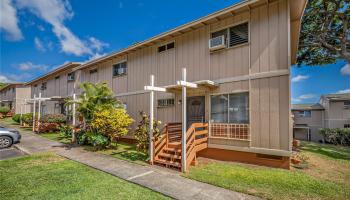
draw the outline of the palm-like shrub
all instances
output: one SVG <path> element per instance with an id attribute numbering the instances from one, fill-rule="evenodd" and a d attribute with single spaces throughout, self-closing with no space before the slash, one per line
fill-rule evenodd
<path id="1" fill-rule="evenodd" d="M 138 126 L 135 131 L 134 136 L 137 142 L 137 146 L 136 144 L 138 150 L 144 152 L 144 153 L 148 153 L 149 143 L 149 124 L 150 120 L 148 115 L 144 112 L 142 111 L 139 113 L 141 117 L 141 121 L 140 121 Z M 160 132 L 159 128 L 158 128 L 161 123 L 161 121 L 154 120 L 153 123 L 153 137 L 156 139 L 158 139 L 161 133 Z"/>
<path id="2" fill-rule="evenodd" d="M 67 100 L 67 104 L 71 106 L 74 102 L 77 106 L 77 110 L 83 118 L 84 124 L 83 130 L 78 134 L 80 144 L 81 143 L 89 143 L 95 146 L 95 144 L 98 146 L 105 145 L 105 141 L 103 137 L 107 138 L 108 143 L 119 138 L 120 137 L 127 134 L 128 130 L 128 126 L 134 121 L 130 117 L 126 112 L 121 103 L 115 98 L 112 90 L 108 87 L 106 83 L 99 83 L 95 84 L 89 83 L 82 83 L 80 86 L 82 90 L 82 94 L 81 94 L 79 99 L 75 101 L 71 100 Z M 72 142 L 76 142 L 76 134 L 72 134 Z M 96 135 L 98 135 L 104 136 L 102 137 Z"/>

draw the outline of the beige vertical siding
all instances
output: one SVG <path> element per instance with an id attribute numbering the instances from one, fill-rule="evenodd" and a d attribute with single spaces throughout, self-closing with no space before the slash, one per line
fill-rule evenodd
<path id="1" fill-rule="evenodd" d="M 249 11 L 242 12 L 230 17 L 174 37 L 161 43 L 135 50 L 126 56 L 117 56 L 101 62 L 80 71 L 80 82 L 106 82 L 113 90 L 117 94 L 140 91 L 149 83 L 150 74 L 155 74 L 155 82 L 157 86 L 174 85 L 181 77 L 181 68 L 186 67 L 189 81 L 208 80 L 214 80 L 221 83 L 217 89 L 210 91 L 204 91 L 189 92 L 189 95 L 202 95 L 206 97 L 206 120 L 209 120 L 209 106 L 211 94 L 236 92 L 241 91 L 250 91 L 250 117 L 252 140 L 250 145 L 254 147 L 286 150 L 290 150 L 289 91 L 289 75 L 284 75 L 250 80 L 248 77 L 241 81 L 229 82 L 219 82 L 224 79 L 238 77 L 247 77 L 251 74 L 289 69 L 288 56 L 288 34 L 290 21 L 288 13 L 288 0 L 279 0 L 264 6 L 254 7 Z M 249 22 L 250 38 L 249 43 L 215 52 L 209 52 L 208 41 L 212 32 L 244 22 Z M 156 118 L 164 122 L 181 121 L 181 104 L 178 103 L 181 98 L 180 93 L 172 94 L 163 94 L 157 93 L 156 98 L 175 98 L 175 106 L 166 108 L 156 108 Z M 139 119 L 138 112 L 143 110 L 148 112 L 149 106 L 149 98 L 148 93 L 118 97 L 127 104 L 128 112 L 138 123 Z M 112 65 L 127 59 L 128 73 L 124 76 L 112 77 Z M 66 76 L 60 75 L 60 96 L 69 95 L 73 84 L 67 83 Z M 161 53 L 157 51 L 158 46 L 175 41 L 175 48 Z M 99 69 L 97 73 L 92 74 L 88 71 L 95 68 Z"/>

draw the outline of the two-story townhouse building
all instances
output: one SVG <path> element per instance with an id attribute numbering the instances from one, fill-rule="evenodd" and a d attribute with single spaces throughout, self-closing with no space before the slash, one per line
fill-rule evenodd
<path id="1" fill-rule="evenodd" d="M 72 97 L 73 93 L 78 90 L 80 71 L 76 71 L 75 68 L 81 64 L 73 61 L 62 65 L 54 70 L 25 84 L 31 88 L 31 99 L 38 98 L 40 94 L 42 98 L 46 99 L 41 101 L 41 114 L 43 115 L 48 113 L 53 114 L 66 114 L 65 98 Z M 38 104 L 36 104 L 36 113 L 38 108 Z"/>
<path id="2" fill-rule="evenodd" d="M 350 93 L 343 94 L 332 94 L 322 95 L 318 103 L 314 104 L 296 104 L 292 106 L 292 111 L 294 118 L 294 130 L 293 134 L 295 139 L 306 140 L 318 142 L 323 141 L 323 137 L 319 133 L 319 128 L 350 128 Z"/>
<path id="3" fill-rule="evenodd" d="M 20 114 L 22 111 L 22 113 L 26 113 L 30 112 L 31 109 L 29 105 L 25 105 L 27 104 L 26 100 L 31 98 L 31 88 L 27 86 L 26 87 L 24 83 L 12 83 L 7 85 L 0 90 L 0 105 L 3 106 L 9 107 L 13 113 Z"/>
<path id="4" fill-rule="evenodd" d="M 350 93 L 346 93 L 344 94 L 334 94 L 322 95 L 320 100 L 320 104 L 322 104 L 325 109 L 324 127 L 329 128 L 350 128 Z"/>
<path id="5" fill-rule="evenodd" d="M 144 86 L 149 84 L 149 78 L 152 73 L 155 77 L 155 86 L 166 88 L 166 93 L 156 93 L 157 103 L 154 116 L 165 124 L 173 122 L 185 123 L 189 125 L 195 122 L 209 122 L 209 133 L 208 148 L 201 151 L 198 155 L 219 159 L 245 162 L 287 168 L 289 167 L 289 157 L 291 153 L 292 125 L 290 106 L 290 67 L 295 61 L 301 19 L 307 0 L 246 0 L 214 13 L 123 49 L 119 51 L 88 62 L 76 67 L 80 74 L 80 82 L 106 82 L 116 94 L 116 97 L 125 103 L 129 114 L 137 121 L 139 111 L 149 112 L 150 101 L 148 91 L 144 91 Z M 176 82 L 182 79 L 182 68 L 187 68 L 187 81 L 197 84 L 198 88 L 187 88 L 187 120 L 182 122 L 182 89 Z M 63 90 L 71 91 L 65 86 Z"/>
<path id="6" fill-rule="evenodd" d="M 318 133 L 320 128 L 324 128 L 324 121 L 325 117 L 324 114 L 325 110 L 323 106 L 321 104 L 317 103 L 315 104 L 296 104 L 292 105 L 292 113 L 294 118 L 293 135 L 294 138 L 299 140 L 318 141 L 323 140 L 322 136 Z"/>

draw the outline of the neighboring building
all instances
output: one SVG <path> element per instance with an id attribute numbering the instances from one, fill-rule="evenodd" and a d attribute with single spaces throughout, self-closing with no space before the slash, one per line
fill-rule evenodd
<path id="1" fill-rule="evenodd" d="M 106 82 L 126 106 L 128 112 L 138 123 L 139 119 L 139 111 L 149 112 L 149 93 L 143 89 L 148 84 L 151 73 L 155 76 L 155 86 L 166 88 L 167 93 L 156 93 L 157 104 L 155 111 L 156 119 L 161 120 L 164 124 L 182 121 L 181 108 L 181 87 L 175 84 L 181 79 L 182 68 L 187 68 L 187 80 L 197 84 L 198 88 L 187 90 L 187 121 L 183 122 L 189 126 L 195 122 L 209 122 L 209 138 L 206 149 L 201 151 L 200 155 L 219 159 L 239 161 L 285 168 L 289 168 L 289 158 L 291 154 L 292 134 L 292 124 L 290 108 L 290 66 L 295 63 L 302 14 L 306 5 L 307 0 L 246 0 L 204 17 L 138 43 L 119 51 L 88 62 L 80 65 L 68 64 L 29 83 L 32 88 L 32 97 L 41 93 L 44 98 L 61 99 L 80 92 L 77 87 L 77 82 Z M 74 71 L 78 75 L 72 84 L 67 79 L 67 74 Z M 57 112 L 47 105 L 44 112 Z"/>
<path id="2" fill-rule="evenodd" d="M 323 137 L 319 133 L 319 128 L 350 128 L 350 92 L 345 94 L 334 94 L 322 95 L 320 99 L 319 103 L 313 104 L 296 104 L 292 106 L 292 112 L 294 116 L 294 136 L 296 139 L 307 140 L 316 141 L 314 142 L 322 141 Z"/>
<path id="3" fill-rule="evenodd" d="M 324 124 L 326 128 L 349 128 L 350 126 L 350 93 L 345 93 L 347 94 L 333 94 L 325 95 L 321 96 L 320 102 L 323 106 L 325 109 L 325 120 Z"/>
<path id="4" fill-rule="evenodd" d="M 298 104 L 292 105 L 292 113 L 294 117 L 294 130 L 293 135 L 295 139 L 303 140 L 316 141 L 322 140 L 322 137 L 318 132 L 320 128 L 324 127 L 324 108 L 321 104 L 317 103 L 318 104 Z"/>
<path id="5" fill-rule="evenodd" d="M 79 82 L 79 71 L 75 71 L 75 68 L 79 66 L 81 63 L 71 62 L 66 64 L 65 64 L 52 71 L 29 82 L 25 84 L 31 88 L 31 98 L 34 98 L 34 94 L 37 99 L 40 94 L 42 98 L 48 98 L 41 102 L 41 114 L 44 115 L 48 113 L 55 114 L 66 114 L 67 111 L 65 105 L 65 98 L 72 97 L 73 93 L 77 90 Z"/>
<path id="6" fill-rule="evenodd" d="M 31 98 L 31 88 L 27 86 L 24 85 L 24 83 L 11 83 L 0 89 L 0 105 L 2 106 L 6 106 L 10 108 L 12 112 L 18 114 L 22 112 L 22 113 L 26 113 L 30 112 L 31 107 L 25 104 L 27 104 L 25 100 Z"/>

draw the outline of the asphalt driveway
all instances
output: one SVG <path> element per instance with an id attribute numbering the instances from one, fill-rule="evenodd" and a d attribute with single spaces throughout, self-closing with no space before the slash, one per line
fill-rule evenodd
<path id="1" fill-rule="evenodd" d="M 0 149 L 0 160 L 3 160 L 11 158 L 19 157 L 25 155 L 25 153 L 13 147 L 9 148 L 3 149 Z"/>

